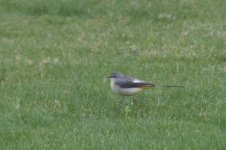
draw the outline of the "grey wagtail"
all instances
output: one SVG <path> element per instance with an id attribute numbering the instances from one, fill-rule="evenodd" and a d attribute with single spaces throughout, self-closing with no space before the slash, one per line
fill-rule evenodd
<path id="1" fill-rule="evenodd" d="M 141 80 L 135 78 L 130 76 L 125 75 L 121 73 L 112 73 L 111 75 L 106 78 L 110 78 L 111 82 L 111 87 L 114 92 L 120 95 L 127 96 L 131 96 L 136 94 L 147 89 L 154 87 L 184 87 L 182 86 L 163 85 L 158 85 Z"/>

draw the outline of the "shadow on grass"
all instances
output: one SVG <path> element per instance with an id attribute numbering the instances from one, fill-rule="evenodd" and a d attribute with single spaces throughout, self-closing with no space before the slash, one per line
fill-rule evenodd
<path id="1" fill-rule="evenodd" d="M 140 99 L 142 100 L 140 101 L 132 100 L 132 97 L 130 100 L 130 98 L 126 100 L 125 100 L 121 103 L 119 102 L 115 102 L 115 105 L 109 107 L 107 112 L 106 113 L 107 116 L 111 118 L 119 119 L 134 118 L 140 118 L 147 117 L 152 115 L 156 115 L 157 112 L 162 114 L 163 113 L 164 113 L 168 106 L 165 104 L 160 104 L 160 105 L 155 101 L 149 102 L 149 100 Z"/>

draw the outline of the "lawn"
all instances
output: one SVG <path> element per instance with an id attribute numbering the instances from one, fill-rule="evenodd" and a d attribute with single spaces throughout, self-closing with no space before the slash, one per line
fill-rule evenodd
<path id="1" fill-rule="evenodd" d="M 222 0 L 201 0 L 197 1 L 185 0 L 89 0 L 0 0 L 0 127 L 0 149 L 6 150 L 11 149 L 47 149 L 80 149 L 125 149 L 129 150 L 146 149 L 168 149 L 172 150 L 191 149 L 226 149 L 226 19 L 226 2 Z M 156 88 L 152 90 L 148 90 L 133 97 L 121 97 L 113 93 L 109 86 L 109 82 L 105 77 L 115 71 L 122 72 L 153 83 L 171 85 L 182 85 L 186 88 Z M 134 99 L 140 101 L 140 103 L 134 103 Z"/>

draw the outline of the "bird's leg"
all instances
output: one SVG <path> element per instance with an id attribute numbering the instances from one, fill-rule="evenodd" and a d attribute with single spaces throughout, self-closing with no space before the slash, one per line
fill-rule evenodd
<path id="1" fill-rule="evenodd" d="M 120 103 L 118 103 L 121 108 L 122 105 L 124 100 L 124 96 L 118 96 L 120 97 L 119 102 Z"/>
<path id="2" fill-rule="evenodd" d="M 139 104 L 140 105 L 141 105 L 143 100 L 140 98 L 138 102 Z"/>
<path id="3" fill-rule="evenodd" d="M 124 96 L 122 96 L 118 95 L 117 98 L 116 102 L 115 100 L 115 105 L 114 106 L 115 110 L 119 113 L 122 111 L 122 107 L 124 99 Z"/>
<path id="4" fill-rule="evenodd" d="M 138 101 L 136 97 L 134 95 L 133 98 L 133 103 L 136 104 L 138 103 Z"/>
<path id="5" fill-rule="evenodd" d="M 134 96 L 133 97 L 133 103 L 137 105 L 141 105 L 142 100 Z"/>
<path id="6" fill-rule="evenodd" d="M 134 96 L 132 98 L 132 104 L 136 104 L 136 100 Z"/>
<path id="7" fill-rule="evenodd" d="M 122 105 L 125 100 L 125 96 L 121 96 L 121 102 L 120 100 L 119 104 L 121 107 Z"/>

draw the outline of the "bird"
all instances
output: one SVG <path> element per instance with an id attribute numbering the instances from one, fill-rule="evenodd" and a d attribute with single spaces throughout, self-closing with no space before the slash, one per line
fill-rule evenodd
<path id="1" fill-rule="evenodd" d="M 142 80 L 126 75 L 119 72 L 114 72 L 109 76 L 106 77 L 109 78 L 111 82 L 111 84 L 110 84 L 113 91 L 117 94 L 124 96 L 132 96 L 145 90 L 148 89 L 156 87 L 183 87 L 185 86 L 163 85 L 157 85 L 153 83 L 152 83 Z"/>

